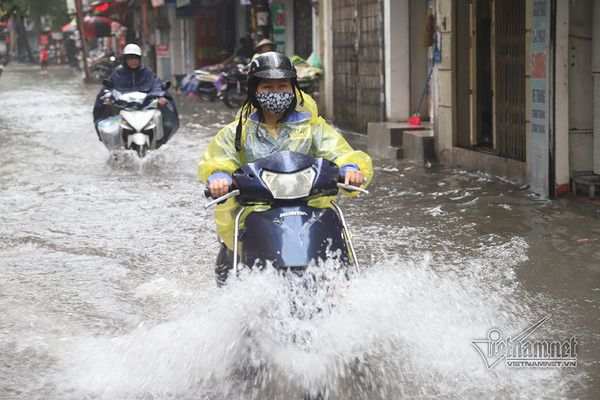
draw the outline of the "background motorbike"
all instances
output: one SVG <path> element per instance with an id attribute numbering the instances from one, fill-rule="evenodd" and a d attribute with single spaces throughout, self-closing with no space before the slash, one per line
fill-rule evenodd
<path id="1" fill-rule="evenodd" d="M 103 80 L 103 85 L 113 90 L 110 97 L 113 105 L 120 109 L 119 114 L 100 121 L 97 126 L 100 138 L 110 152 L 120 148 L 135 150 L 139 157 L 144 157 L 148 149 L 155 149 L 161 146 L 159 140 L 163 138 L 163 123 L 162 114 L 158 108 L 158 99 L 161 94 L 138 92 L 120 93 L 114 89 L 114 84 L 109 80 Z M 169 89 L 172 84 L 168 81 L 163 84 L 163 92 Z"/>

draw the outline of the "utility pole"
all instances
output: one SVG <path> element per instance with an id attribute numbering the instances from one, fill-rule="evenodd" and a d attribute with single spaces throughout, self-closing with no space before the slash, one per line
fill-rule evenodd
<path id="1" fill-rule="evenodd" d="M 82 10 L 82 5 L 81 0 L 75 0 L 75 3 L 77 11 L 77 28 L 79 32 L 82 43 L 83 56 L 82 57 L 84 73 L 85 73 L 84 82 L 86 83 L 90 83 L 92 82 L 90 77 L 91 75 L 89 67 L 87 62 L 88 54 L 87 43 L 84 34 L 83 24 L 84 22 Z"/>

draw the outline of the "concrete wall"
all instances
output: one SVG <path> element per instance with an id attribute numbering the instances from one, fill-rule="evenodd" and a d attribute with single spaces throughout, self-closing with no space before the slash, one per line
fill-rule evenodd
<path id="1" fill-rule="evenodd" d="M 409 32 L 410 48 L 410 77 L 409 81 L 410 89 L 410 115 L 417 111 L 418 104 L 427 79 L 428 69 L 428 56 L 430 48 L 423 46 L 423 37 L 427 13 L 427 2 L 422 0 L 410 0 L 409 9 L 407 13 L 410 17 L 409 24 L 410 34 Z M 429 98 L 426 92 L 420 112 L 422 119 L 428 119 L 430 111 L 429 108 Z"/>
<path id="2" fill-rule="evenodd" d="M 569 118 L 568 122 L 569 140 L 569 168 L 571 172 L 592 171 L 593 167 L 593 142 L 594 84 L 591 72 L 592 56 L 592 48 L 593 0 L 581 0 L 570 3 L 569 16 L 569 69 L 568 73 L 569 87 L 568 93 L 569 103 Z"/>
<path id="3" fill-rule="evenodd" d="M 555 91 L 555 131 L 556 139 L 555 176 L 558 195 L 569 191 L 570 180 L 569 163 L 569 121 L 570 117 L 569 74 L 569 10 L 571 2 L 557 1 L 556 30 Z"/>
<path id="4" fill-rule="evenodd" d="M 333 89 L 334 88 L 333 65 L 334 60 L 333 55 L 333 36 L 332 25 L 333 17 L 332 12 L 333 4 L 333 0 L 324 0 L 320 2 L 320 8 L 319 12 L 320 24 L 319 23 L 321 43 L 320 47 L 321 51 L 321 60 L 324 68 L 324 72 L 322 82 L 321 96 L 322 100 L 320 106 L 321 106 L 320 113 L 327 121 L 332 121 L 334 116 L 334 109 L 333 100 L 334 96 Z"/>
<path id="5" fill-rule="evenodd" d="M 386 80 L 385 89 L 386 117 L 388 121 L 407 121 L 411 114 L 410 109 L 411 70 L 410 72 L 411 54 L 409 35 L 409 0 L 398 0 L 394 1 L 386 0 L 384 4 L 384 29 L 385 73 Z"/>
<path id="6" fill-rule="evenodd" d="M 454 99 L 455 88 L 454 69 L 454 37 L 452 32 L 452 28 L 454 24 L 453 11 L 453 1 L 439 1 L 437 4 L 436 15 L 436 29 L 441 33 L 442 51 L 442 58 L 440 62 L 436 64 L 432 78 L 432 83 L 434 103 L 435 117 L 433 122 L 435 134 L 435 145 L 436 153 L 440 162 L 446 164 L 451 164 L 453 161 L 453 133 L 456 128 L 455 120 Z"/>
<path id="7" fill-rule="evenodd" d="M 525 104 L 526 108 L 525 117 L 526 129 L 525 127 L 526 136 L 525 140 L 526 146 L 526 155 L 525 166 L 527 176 L 530 176 L 531 172 L 530 168 L 531 162 L 531 98 L 532 84 L 531 80 L 532 68 L 531 61 L 526 63 L 525 74 Z M 526 1 L 526 13 L 527 17 L 525 20 L 525 48 L 526 54 L 531 60 L 532 48 L 532 18 L 530 17 L 532 14 L 532 1 Z"/>

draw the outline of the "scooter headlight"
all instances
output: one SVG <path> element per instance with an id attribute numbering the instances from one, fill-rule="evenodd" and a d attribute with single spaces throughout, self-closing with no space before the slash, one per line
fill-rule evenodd
<path id="1" fill-rule="evenodd" d="M 266 170 L 262 171 L 261 178 L 275 199 L 293 199 L 307 197 L 310 193 L 314 180 L 316 176 L 316 172 L 310 167 L 293 173 L 277 173 Z"/>

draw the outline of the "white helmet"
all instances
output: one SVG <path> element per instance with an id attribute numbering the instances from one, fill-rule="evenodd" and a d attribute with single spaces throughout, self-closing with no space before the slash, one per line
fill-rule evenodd
<path id="1" fill-rule="evenodd" d="M 138 45 L 134 44 L 127 44 L 123 50 L 123 55 L 127 56 L 128 55 L 135 55 L 141 57 L 142 53 L 141 49 Z"/>

